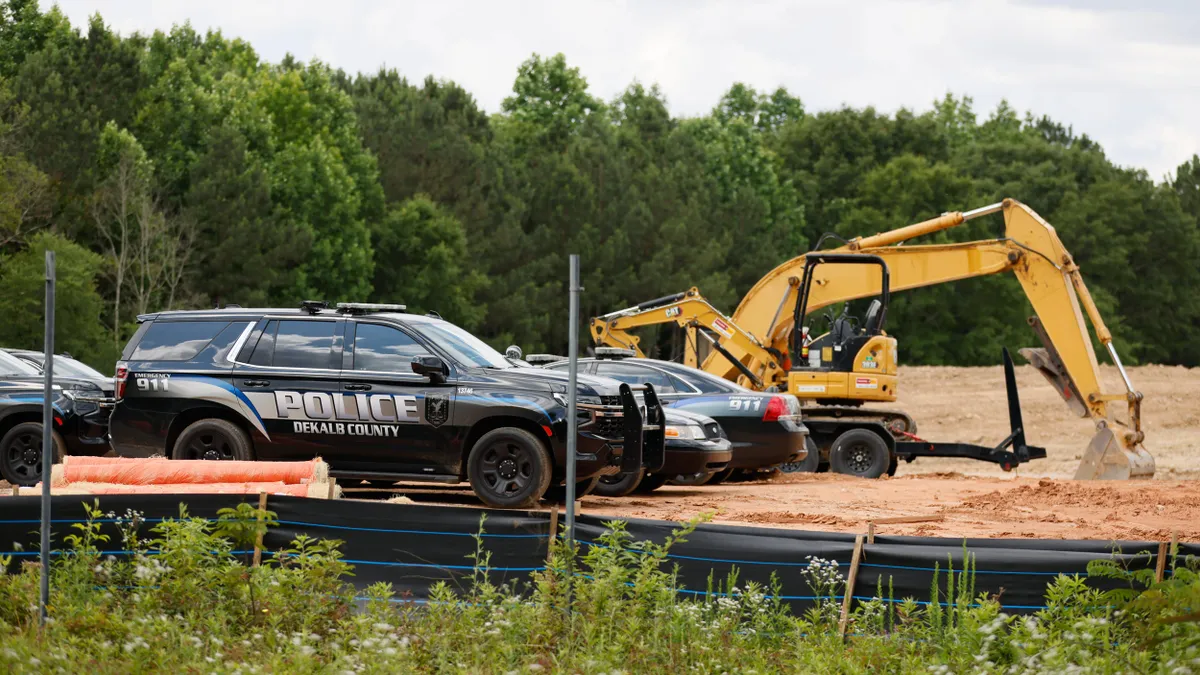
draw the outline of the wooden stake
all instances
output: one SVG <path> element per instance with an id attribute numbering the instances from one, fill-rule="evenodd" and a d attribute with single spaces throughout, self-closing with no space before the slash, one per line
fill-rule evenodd
<path id="1" fill-rule="evenodd" d="M 551 559 L 553 552 L 553 546 L 557 537 L 558 519 L 559 513 L 557 504 L 551 507 L 550 518 L 550 525 L 548 535 L 547 562 Z"/>
<path id="2" fill-rule="evenodd" d="M 1169 551 L 1169 546 L 1167 542 L 1161 542 L 1158 548 L 1158 552 L 1156 570 L 1155 574 L 1156 582 L 1163 582 L 1165 575 L 1166 563 Z"/>
<path id="3" fill-rule="evenodd" d="M 844 594 L 844 598 L 841 610 L 841 616 L 839 624 L 839 635 L 844 639 L 848 624 L 850 607 L 853 599 L 853 593 L 860 561 L 863 549 L 864 540 L 864 536 L 860 534 L 856 536 L 855 544 Z"/>
<path id="4" fill-rule="evenodd" d="M 873 521 L 868 522 L 867 537 L 867 544 L 872 545 L 874 544 L 875 532 L 875 522 Z"/>
<path id="5" fill-rule="evenodd" d="M 911 523 L 938 522 L 944 520 L 944 515 L 936 514 L 937 515 L 914 516 L 908 516 L 887 518 L 875 519 L 874 524 L 902 524 Z"/>
<path id="6" fill-rule="evenodd" d="M 12 485 L 11 490 L 11 495 L 15 497 L 20 496 L 20 485 Z"/>
<path id="7" fill-rule="evenodd" d="M 260 526 L 256 535 L 253 557 L 253 566 L 256 567 L 260 566 L 262 554 L 262 549 L 264 534 L 263 530 L 261 526 L 266 508 L 268 495 L 266 491 L 259 491 L 257 522 Z"/>

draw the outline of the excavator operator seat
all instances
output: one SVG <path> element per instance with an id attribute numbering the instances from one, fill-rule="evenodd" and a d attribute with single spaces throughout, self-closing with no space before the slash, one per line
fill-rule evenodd
<path id="1" fill-rule="evenodd" d="M 848 317 L 843 314 L 834 320 L 830 333 L 830 336 L 834 345 L 842 345 L 855 335 L 855 329 L 854 320 Z"/>
<path id="2" fill-rule="evenodd" d="M 864 334 L 870 336 L 879 333 L 879 325 L 881 317 L 882 304 L 879 299 L 873 299 L 870 304 L 865 314 L 864 321 Z"/>

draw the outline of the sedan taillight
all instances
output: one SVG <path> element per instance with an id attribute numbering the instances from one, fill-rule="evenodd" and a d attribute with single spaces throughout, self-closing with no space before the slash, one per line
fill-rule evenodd
<path id="1" fill-rule="evenodd" d="M 780 417 L 789 413 L 788 407 L 785 399 L 781 396 L 772 396 L 769 400 L 763 416 L 762 421 L 767 422 L 777 421 Z"/>

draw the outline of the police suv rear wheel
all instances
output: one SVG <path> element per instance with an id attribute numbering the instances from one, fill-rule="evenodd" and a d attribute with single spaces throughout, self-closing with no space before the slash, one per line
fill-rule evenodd
<path id="1" fill-rule="evenodd" d="M 31 486 L 39 482 L 42 475 L 42 450 L 43 426 L 37 422 L 25 422 L 16 425 L 6 433 L 0 441 L 0 477 L 14 485 Z M 63 454 L 62 441 L 56 432 L 52 432 L 52 441 L 55 446 L 55 453 L 52 459 L 53 463 L 61 463 Z"/>
<path id="2" fill-rule="evenodd" d="M 642 481 L 645 474 L 641 471 L 602 476 L 594 491 L 597 495 L 609 497 L 622 497 L 630 494 L 636 490 Z"/>
<path id="3" fill-rule="evenodd" d="M 221 419 L 210 418 L 195 422 L 185 428 L 176 441 L 172 450 L 172 459 L 227 460 L 249 461 L 254 459 L 251 441 L 243 430 L 231 422 Z"/>
<path id="4" fill-rule="evenodd" d="M 519 428 L 505 427 L 488 432 L 475 443 L 468 458 L 468 477 L 473 490 L 486 505 L 497 508 L 533 508 L 551 485 L 552 461 L 547 448 L 531 433 Z"/>

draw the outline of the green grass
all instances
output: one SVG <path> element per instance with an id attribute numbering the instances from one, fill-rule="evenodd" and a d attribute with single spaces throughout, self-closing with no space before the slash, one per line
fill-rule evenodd
<path id="1" fill-rule="evenodd" d="M 801 617 L 773 598 L 774 591 L 736 578 L 710 579 L 708 596 L 682 596 L 665 556 L 672 544 L 687 537 L 696 523 L 684 525 L 663 545 L 633 541 L 621 522 L 613 522 L 599 546 L 573 553 L 559 543 L 547 572 L 535 573 L 517 587 L 489 582 L 489 556 L 480 537 L 474 556 L 475 574 L 457 590 L 439 583 L 426 606 L 403 601 L 384 583 L 366 589 L 367 602 L 356 601 L 351 566 L 341 560 L 337 542 L 301 537 L 254 569 L 230 552 L 249 546 L 259 528 L 256 510 L 245 504 L 214 521 L 181 516 L 154 526 L 151 540 L 136 537 L 138 514 L 128 513 L 120 524 L 122 542 L 108 542 L 95 522 L 79 524 L 55 563 L 49 623 L 42 633 L 37 620 L 38 567 L 27 564 L 18 574 L 0 575 L 0 672 L 125 673 L 129 672 L 512 673 L 797 673 L 1076 673 L 1200 673 L 1200 582 L 1195 561 L 1178 561 L 1169 580 L 1155 584 L 1152 573 L 1127 571 L 1106 560 L 1094 565 L 1090 573 L 1116 579 L 1124 590 L 1104 593 L 1089 588 L 1081 577 L 1059 577 L 1049 588 L 1046 609 L 1032 616 L 1007 616 L 993 599 L 975 593 L 969 555 L 966 570 L 945 569 L 934 581 L 928 605 L 892 598 L 887 584 L 881 584 L 873 601 L 856 604 L 845 640 L 837 632 L 844 581 L 835 564 L 813 558 L 804 573 L 819 602 Z M 137 555 L 115 559 L 97 553 L 118 544 Z"/>

